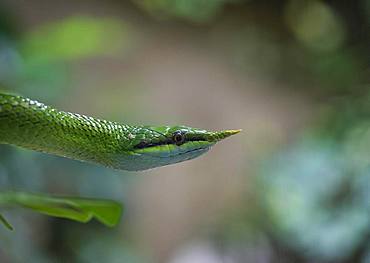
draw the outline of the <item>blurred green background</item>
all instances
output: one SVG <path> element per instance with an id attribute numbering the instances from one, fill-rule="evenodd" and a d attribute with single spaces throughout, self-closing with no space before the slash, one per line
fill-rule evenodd
<path id="1" fill-rule="evenodd" d="M 123 262 L 144 263 L 325 262 L 370 262 L 370 0 L 315 1 L 161 0 L 103 1 L 85 0 L 45 1 L 0 0 L 0 84 L 8 90 L 36 99 L 61 109 L 133 124 L 181 124 L 208 129 L 243 129 L 242 133 L 217 146 L 208 154 L 196 160 L 140 173 L 117 171 L 0 144 L 0 189 L 61 194 L 117 200 L 126 206 L 120 225 L 112 229 L 95 222 L 84 224 L 44 216 L 22 209 L 7 209 L 2 212 L 16 229 L 12 232 L 0 226 L 0 262 Z"/>

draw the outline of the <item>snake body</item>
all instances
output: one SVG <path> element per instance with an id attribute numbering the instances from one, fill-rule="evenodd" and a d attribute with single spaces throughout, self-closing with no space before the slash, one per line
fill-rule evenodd
<path id="1" fill-rule="evenodd" d="M 206 152 L 217 142 L 231 135 L 238 133 L 241 130 L 229 130 L 218 132 L 213 132 L 182 126 L 164 126 L 128 125 L 116 122 L 98 119 L 74 113 L 60 111 L 37 101 L 20 96 L 0 93 L 0 144 L 11 144 L 25 148 L 98 164 L 113 168 L 127 170 L 143 170 L 166 165 L 192 159 Z"/>

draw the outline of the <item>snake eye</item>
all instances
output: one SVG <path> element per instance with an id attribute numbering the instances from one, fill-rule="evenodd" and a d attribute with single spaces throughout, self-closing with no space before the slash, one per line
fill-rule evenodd
<path id="1" fill-rule="evenodd" d="M 173 142 L 177 145 L 181 145 L 183 142 L 184 144 L 185 138 L 184 132 L 183 134 L 181 131 L 177 131 L 173 134 L 172 138 Z"/>

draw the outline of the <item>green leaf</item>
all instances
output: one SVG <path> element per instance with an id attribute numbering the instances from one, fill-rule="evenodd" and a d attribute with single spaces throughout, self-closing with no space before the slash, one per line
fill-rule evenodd
<path id="1" fill-rule="evenodd" d="M 4 226 L 10 230 L 13 230 L 13 228 L 11 224 L 4 218 L 6 217 L 2 217 L 4 216 L 0 214 L 0 221 Z"/>
<path id="2" fill-rule="evenodd" d="M 40 213 L 51 216 L 69 219 L 84 223 L 88 222 L 93 218 L 105 225 L 111 227 L 115 226 L 118 223 L 122 213 L 122 206 L 118 203 L 114 201 L 88 198 L 54 196 L 39 194 L 20 192 L 6 192 L 4 193 L 0 193 L 0 205 L 16 205 L 31 209 Z"/>

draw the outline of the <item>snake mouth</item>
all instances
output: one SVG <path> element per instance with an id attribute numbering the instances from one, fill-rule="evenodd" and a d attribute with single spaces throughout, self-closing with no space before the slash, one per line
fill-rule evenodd
<path id="1" fill-rule="evenodd" d="M 171 154 L 171 153 L 167 156 L 154 155 L 148 154 L 149 155 L 152 157 L 160 159 L 165 159 L 178 157 L 186 155 L 192 155 L 197 153 L 201 153 L 205 152 L 209 150 L 211 146 L 207 147 L 196 148 L 185 152 L 174 153 L 176 154 Z"/>
<path id="2" fill-rule="evenodd" d="M 211 143 L 206 141 L 198 141 L 194 142 L 188 142 L 180 146 L 171 144 L 165 144 L 153 146 L 145 147 L 146 148 L 136 149 L 134 152 L 141 155 L 148 156 L 155 158 L 163 159 L 167 158 L 174 158 L 182 156 L 191 155 L 198 153 L 205 152 L 209 150 L 215 143 Z"/>
<path id="3" fill-rule="evenodd" d="M 155 147 L 167 145 L 173 145 L 174 143 L 172 139 L 169 138 L 165 139 L 166 140 L 155 142 L 149 142 L 143 141 L 133 147 L 137 150 L 153 147 Z M 199 138 L 192 138 L 187 140 L 186 143 L 191 142 L 201 142 L 199 141 L 207 142 L 207 140 L 203 138 L 197 137 Z"/>

